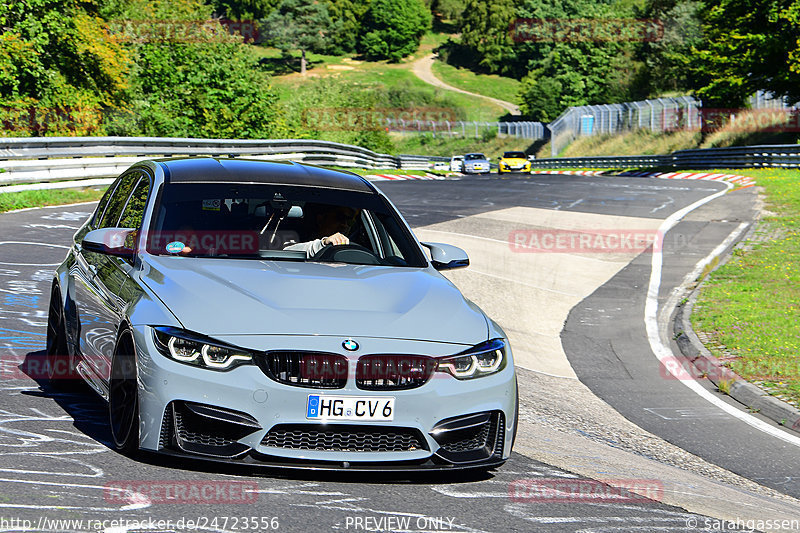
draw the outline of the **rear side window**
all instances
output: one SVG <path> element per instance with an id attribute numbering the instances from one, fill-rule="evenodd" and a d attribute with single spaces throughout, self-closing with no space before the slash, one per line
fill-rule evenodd
<path id="1" fill-rule="evenodd" d="M 131 228 L 138 229 L 141 225 L 145 209 L 150 188 L 149 180 L 146 176 L 142 176 L 130 197 L 117 226 L 124 228 Z"/>
<path id="2" fill-rule="evenodd" d="M 97 228 L 101 220 L 108 205 L 110 199 L 121 182 L 121 178 L 113 183 L 107 190 L 101 199 L 96 210 L 91 224 L 92 228 Z"/>
<path id="3" fill-rule="evenodd" d="M 141 172 L 132 172 L 122 177 L 118 185 L 109 198 L 103 214 L 102 218 L 96 226 L 98 228 L 116 227 L 120 217 L 130 195 L 139 178 L 141 177 Z"/>

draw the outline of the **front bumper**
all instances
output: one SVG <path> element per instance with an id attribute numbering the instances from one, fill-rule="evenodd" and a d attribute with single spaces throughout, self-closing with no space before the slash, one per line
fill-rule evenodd
<path id="1" fill-rule="evenodd" d="M 505 369 L 495 375 L 469 380 L 459 380 L 438 371 L 426 384 L 411 390 L 369 391 L 356 388 L 354 376 L 349 375 L 344 389 L 322 389 L 298 387 L 275 382 L 254 365 L 241 366 L 225 373 L 193 367 L 167 359 L 155 348 L 150 327 L 137 327 L 134 334 L 137 345 L 140 385 L 140 448 L 175 455 L 252 465 L 298 469 L 407 470 L 490 468 L 501 465 L 510 455 L 516 423 L 516 386 L 511 349 Z M 327 424 L 305 418 L 309 394 L 395 398 L 395 413 L 392 422 L 347 421 Z M 219 339 L 257 350 L 280 348 L 346 354 L 352 369 L 358 357 L 341 350 L 341 337 L 299 337 L 255 336 Z M 363 353 L 412 353 L 440 356 L 461 352 L 464 346 L 412 341 L 358 338 Z"/>
<path id="2" fill-rule="evenodd" d="M 466 166 L 463 173 L 471 174 L 475 174 L 490 173 L 490 165 L 482 165 L 480 166 Z"/>
<path id="3" fill-rule="evenodd" d="M 527 164 L 523 165 L 514 165 L 506 164 L 501 162 L 498 166 L 498 173 L 531 173 L 531 165 Z"/>

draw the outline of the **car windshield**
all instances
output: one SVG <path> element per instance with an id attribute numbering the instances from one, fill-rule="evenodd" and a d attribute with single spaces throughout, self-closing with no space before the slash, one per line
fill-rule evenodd
<path id="1" fill-rule="evenodd" d="M 198 257 L 334 262 L 372 265 L 424 267 L 427 263 L 411 234 L 388 203 L 377 194 L 314 187 L 256 184 L 236 184 L 183 183 L 165 184 L 153 214 L 151 226 L 146 240 L 148 253 L 156 255 L 174 255 Z M 350 240 L 348 245 L 324 246 L 317 240 L 339 232 Z"/>
<path id="2" fill-rule="evenodd" d="M 485 160 L 486 158 L 484 154 L 478 153 L 474 153 L 476 154 L 468 154 L 465 156 L 466 160 Z"/>
<path id="3" fill-rule="evenodd" d="M 513 152 L 505 152 L 503 156 L 505 158 L 516 158 L 525 159 L 526 157 L 525 153 L 523 152 L 511 151 Z"/>

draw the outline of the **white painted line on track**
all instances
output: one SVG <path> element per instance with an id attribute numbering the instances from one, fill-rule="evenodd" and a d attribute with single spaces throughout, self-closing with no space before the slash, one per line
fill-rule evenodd
<path id="1" fill-rule="evenodd" d="M 668 345 L 662 338 L 658 318 L 658 296 L 660 287 L 663 262 L 663 250 L 653 252 L 651 273 L 646 300 L 644 318 L 648 340 L 652 350 L 664 367 L 669 371 L 669 366 L 665 363 L 675 357 Z M 756 429 L 768 434 L 790 444 L 800 447 L 800 437 L 789 434 L 762 421 L 715 396 L 694 379 L 682 379 L 676 375 L 679 381 L 701 397 L 725 412 Z M 663 222 L 659 228 L 659 232 L 663 235 L 673 227 L 685 216 L 692 211 L 725 194 L 734 186 L 726 182 L 727 188 L 704 198 L 674 213 Z M 709 255 L 698 263 L 699 268 L 703 268 L 717 250 L 722 251 L 736 238 L 730 236 Z M 737 236 L 742 231 L 741 226 L 732 232 Z"/>
<path id="2" fill-rule="evenodd" d="M 69 246 L 55 244 L 31 242 L 15 241 L 0 241 L 0 245 L 8 244 L 25 245 L 32 245 L 50 247 L 56 248 L 69 249 Z M 46 264 L 48 263 L 22 263 L 6 262 L 0 261 L 0 265 L 17 266 L 52 266 L 59 265 L 61 262 Z"/>

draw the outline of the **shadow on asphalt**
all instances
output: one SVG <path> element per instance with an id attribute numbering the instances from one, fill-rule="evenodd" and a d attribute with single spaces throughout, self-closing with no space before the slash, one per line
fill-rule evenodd
<path id="1" fill-rule="evenodd" d="M 366 472 L 349 470 L 345 468 L 334 470 L 294 469 L 263 465 L 224 463 L 202 458 L 186 458 L 147 451 L 139 451 L 133 459 L 141 463 L 164 469 L 254 477 L 342 483 L 421 484 L 466 483 L 484 481 L 495 477 L 490 471 L 446 471 L 390 472 L 378 470 Z M 50 398 L 73 419 L 73 426 L 87 436 L 113 450 L 111 435 L 109 427 L 107 403 L 94 392 L 85 382 L 61 383 L 57 386 L 50 383 L 43 371 L 46 355 L 44 350 L 28 353 L 19 368 L 21 372 L 35 381 L 40 389 L 22 391 L 21 395 Z"/>

